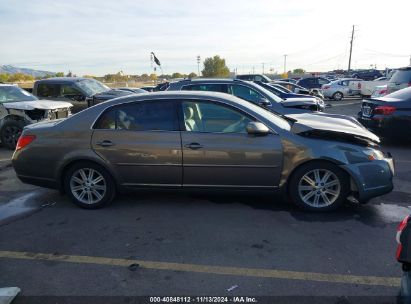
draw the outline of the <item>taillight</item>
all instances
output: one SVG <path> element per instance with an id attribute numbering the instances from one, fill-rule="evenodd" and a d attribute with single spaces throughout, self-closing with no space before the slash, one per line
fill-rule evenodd
<path id="1" fill-rule="evenodd" d="M 386 95 L 387 93 L 387 89 L 384 89 L 379 92 L 381 95 Z"/>
<path id="2" fill-rule="evenodd" d="M 325 85 L 321 88 L 324 90 L 328 89 L 331 87 L 326 85 Z"/>
<path id="3" fill-rule="evenodd" d="M 390 115 L 395 112 L 396 108 L 392 106 L 378 106 L 373 110 L 374 114 L 386 115 Z"/>
<path id="4" fill-rule="evenodd" d="M 16 151 L 21 149 L 28 145 L 36 139 L 36 136 L 34 135 L 23 135 L 25 136 L 20 136 L 17 143 L 16 147 Z"/>
<path id="5" fill-rule="evenodd" d="M 361 89 L 361 82 L 358 82 L 358 89 Z"/>
<path id="6" fill-rule="evenodd" d="M 396 240 L 398 244 L 397 250 L 396 253 L 396 257 L 398 261 L 399 259 L 399 258 L 401 254 L 402 248 L 403 248 L 400 240 L 401 234 L 403 230 L 404 230 L 407 225 L 410 218 L 410 216 L 406 216 L 401 222 L 399 225 L 397 229 Z"/>

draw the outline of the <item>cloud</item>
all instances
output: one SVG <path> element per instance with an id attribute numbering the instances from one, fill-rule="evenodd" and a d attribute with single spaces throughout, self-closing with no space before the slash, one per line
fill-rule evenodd
<path id="1" fill-rule="evenodd" d="M 196 72 L 197 66 L 195 58 L 198 54 L 203 58 L 218 54 L 225 58 L 230 68 L 238 68 L 242 72 L 250 71 L 252 67 L 259 68 L 265 63 L 267 67 L 282 71 L 283 54 L 288 54 L 288 65 L 290 69 L 300 67 L 310 70 L 326 70 L 347 66 L 348 46 L 352 23 L 357 25 L 353 57 L 354 67 L 365 67 L 377 63 L 378 67 L 407 65 L 408 58 L 389 55 L 411 53 L 411 41 L 397 32 L 408 29 L 408 12 L 411 7 L 410 1 L 396 0 L 381 5 L 376 2 L 346 0 L 343 5 L 335 6 L 332 1 L 318 0 L 309 1 L 255 0 L 218 0 L 131 1 L 61 0 L 21 0 L 10 3 L 0 0 L 0 32 L 4 33 L 0 50 L 0 64 L 35 63 L 31 66 L 51 70 L 72 70 L 79 74 L 103 74 L 123 70 L 130 73 L 150 73 L 149 53 L 155 50 L 164 65 L 164 72 Z M 366 49 L 377 50 L 373 54 Z"/>

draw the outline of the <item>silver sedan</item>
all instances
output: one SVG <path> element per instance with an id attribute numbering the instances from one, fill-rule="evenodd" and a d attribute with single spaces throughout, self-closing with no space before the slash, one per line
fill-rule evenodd
<path id="1" fill-rule="evenodd" d="M 19 179 L 24 182 L 65 191 L 76 205 L 90 209 L 105 206 L 113 200 L 117 192 L 130 188 L 137 189 L 148 188 L 189 189 L 265 190 L 282 191 L 295 204 L 307 210 L 324 211 L 336 209 L 351 195 L 363 202 L 391 191 L 394 167 L 392 159 L 378 149 L 378 137 L 364 128 L 354 119 L 340 115 L 314 114 L 298 114 L 279 116 L 253 104 L 227 94 L 193 91 L 189 92 L 165 92 L 141 94 L 111 100 L 85 110 L 59 122 L 35 124 L 25 128 L 13 156 L 13 165 Z"/>
<path id="2" fill-rule="evenodd" d="M 352 96 L 360 94 L 360 88 L 357 87 L 355 88 L 349 84 L 354 81 L 357 83 L 359 79 L 338 79 L 340 80 L 333 81 L 329 83 L 322 86 L 322 90 L 324 97 L 338 101 L 339 101 L 348 96 Z"/>

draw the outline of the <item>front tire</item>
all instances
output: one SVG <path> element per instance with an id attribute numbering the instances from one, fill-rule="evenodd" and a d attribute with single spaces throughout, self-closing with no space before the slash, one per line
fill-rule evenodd
<path id="1" fill-rule="evenodd" d="M 114 198 L 116 193 L 114 180 L 108 172 L 102 166 L 89 162 L 79 162 L 70 167 L 66 173 L 64 179 L 64 187 L 66 192 L 74 204 L 85 209 L 96 209 L 101 208 L 111 203 Z"/>
<path id="2" fill-rule="evenodd" d="M 14 150 L 17 144 L 17 142 L 23 130 L 24 126 L 22 122 L 14 120 L 7 120 L 3 125 L 0 131 L 0 138 L 3 145 L 7 148 L 11 150 Z"/>
<path id="3" fill-rule="evenodd" d="M 322 161 L 316 161 L 305 164 L 298 168 L 296 170 L 290 178 L 289 187 L 289 195 L 293 203 L 305 210 L 320 212 L 330 211 L 339 208 L 345 201 L 350 191 L 349 184 L 349 177 L 345 172 L 334 164 Z"/>

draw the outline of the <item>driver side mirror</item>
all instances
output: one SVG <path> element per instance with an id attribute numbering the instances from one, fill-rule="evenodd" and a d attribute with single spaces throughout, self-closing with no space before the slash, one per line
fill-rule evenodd
<path id="1" fill-rule="evenodd" d="M 246 129 L 248 134 L 257 135 L 266 135 L 270 132 L 269 128 L 262 123 L 260 122 L 251 122 L 247 125 Z"/>
<path id="2" fill-rule="evenodd" d="M 267 99 L 263 97 L 260 100 L 259 98 L 258 104 L 261 106 L 266 107 L 271 106 L 271 102 Z"/>

